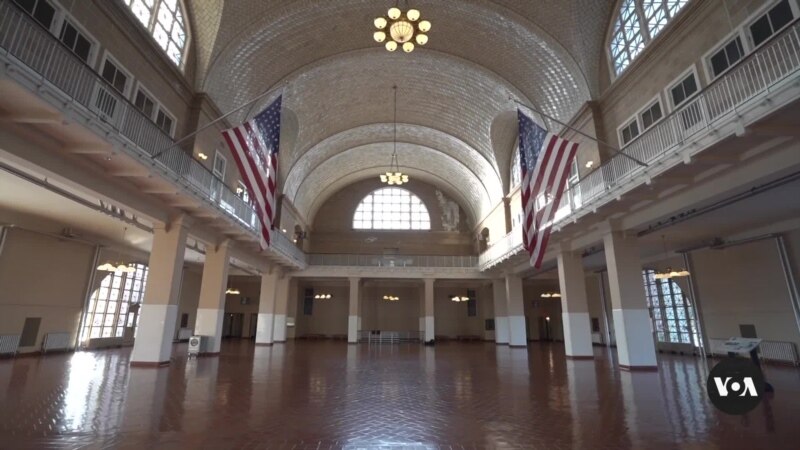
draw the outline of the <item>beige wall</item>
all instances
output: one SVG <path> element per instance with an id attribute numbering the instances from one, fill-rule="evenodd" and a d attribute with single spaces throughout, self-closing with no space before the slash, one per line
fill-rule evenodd
<path id="1" fill-rule="evenodd" d="M 70 332 L 72 342 L 76 340 L 82 310 L 84 306 L 95 250 L 94 246 L 74 241 L 57 238 L 17 228 L 10 228 L 0 253 L 0 334 L 21 334 L 25 320 L 28 316 L 42 318 L 35 346 L 19 348 L 20 354 L 40 350 L 44 334 L 51 332 Z"/>
<path id="2" fill-rule="evenodd" d="M 494 318 L 492 285 L 472 285 L 464 284 L 463 286 L 445 287 L 437 287 L 434 291 L 435 300 L 434 304 L 435 318 L 435 335 L 439 337 L 456 338 L 460 336 L 475 336 L 486 340 L 493 339 L 494 333 L 485 329 L 485 320 Z M 451 299 L 453 295 L 466 295 L 467 289 L 474 289 L 476 293 L 476 316 L 468 317 L 468 305 L 463 302 L 453 302 Z"/>
<path id="3" fill-rule="evenodd" d="M 431 221 L 431 231 L 396 232 L 392 231 L 353 231 L 352 226 L 353 215 L 360 201 L 373 190 L 386 186 L 376 178 L 355 183 L 336 193 L 320 208 L 313 222 L 310 249 L 311 253 L 346 253 L 381 254 L 386 249 L 397 249 L 400 254 L 439 255 L 475 255 L 474 240 L 471 232 L 472 226 L 466 213 L 460 207 L 460 216 L 459 231 L 444 231 L 442 224 L 442 209 L 439 205 L 434 187 L 419 181 L 415 181 L 403 186 L 419 197 L 428 209 Z M 368 243 L 367 238 L 376 238 Z"/>
<path id="4" fill-rule="evenodd" d="M 182 314 L 188 314 L 187 328 L 194 330 L 199 301 L 200 289 L 202 278 L 202 267 L 192 267 L 184 267 L 179 297 L 179 307 L 175 329 L 176 337 L 180 326 Z"/>
<path id="5" fill-rule="evenodd" d="M 295 337 L 302 337 L 308 335 L 346 336 L 348 331 L 349 301 L 349 287 L 343 284 L 319 283 L 312 283 L 301 281 L 298 286 L 295 316 Z M 315 300 L 311 315 L 305 315 L 303 309 L 303 296 L 306 288 L 313 288 L 316 294 L 331 294 L 332 298 L 324 300 Z"/>

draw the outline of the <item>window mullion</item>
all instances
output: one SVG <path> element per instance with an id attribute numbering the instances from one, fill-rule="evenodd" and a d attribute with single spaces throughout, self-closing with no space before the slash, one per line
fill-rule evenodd
<path id="1" fill-rule="evenodd" d="M 640 27 L 639 28 L 643 38 L 645 47 L 649 43 L 651 39 L 650 32 L 644 11 L 643 0 L 636 0 L 635 2 L 636 16 L 639 20 Z"/>

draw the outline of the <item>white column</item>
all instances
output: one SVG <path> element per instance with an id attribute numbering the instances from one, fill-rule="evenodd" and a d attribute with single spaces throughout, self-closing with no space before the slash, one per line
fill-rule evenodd
<path id="1" fill-rule="evenodd" d="M 204 354 L 218 355 L 221 347 L 223 321 L 225 310 L 225 292 L 227 287 L 229 262 L 229 240 L 215 247 L 207 246 L 201 285 L 200 295 L 195 326 L 195 334 L 208 337 Z"/>
<path id="2" fill-rule="evenodd" d="M 505 279 L 505 283 L 507 303 L 507 311 L 509 335 L 509 347 L 527 347 L 527 336 L 526 323 L 524 311 L 524 305 L 522 280 L 518 275 L 508 274 Z"/>
<path id="3" fill-rule="evenodd" d="M 288 307 L 289 284 L 292 278 L 285 274 L 284 273 L 278 280 L 275 295 L 274 327 L 273 332 L 273 341 L 276 343 L 285 343 L 286 339 L 286 322 Z"/>
<path id="4" fill-rule="evenodd" d="M 419 292 L 419 311 L 418 315 L 419 325 L 420 338 L 424 343 L 425 321 L 425 300 L 424 285 Z"/>
<path id="5" fill-rule="evenodd" d="M 593 359 L 593 352 L 591 338 L 591 327 L 585 283 L 585 278 L 582 257 L 579 253 L 566 251 L 562 251 L 558 256 L 558 269 L 562 308 L 562 318 L 565 346 L 565 353 L 567 358 L 578 359 Z"/>
<path id="6" fill-rule="evenodd" d="M 507 302 L 505 280 L 503 279 L 496 279 L 492 281 L 493 294 L 495 329 L 495 340 L 496 344 L 500 344 L 507 345 L 509 342 L 509 329 L 507 313 Z"/>
<path id="7" fill-rule="evenodd" d="M 435 279 L 428 278 L 424 280 L 424 342 L 433 342 L 435 338 L 434 311 L 434 285 Z"/>
<path id="8" fill-rule="evenodd" d="M 646 302 L 638 244 L 633 237 L 626 237 L 620 232 L 613 232 L 603 237 L 608 274 L 619 364 L 621 369 L 632 370 L 655 370 L 657 366 L 655 348 L 650 319 Z"/>
<path id="9" fill-rule="evenodd" d="M 348 328 L 348 343 L 353 344 L 358 344 L 359 316 L 360 284 L 361 278 L 353 277 L 349 279 L 349 305 Z"/>
<path id="10" fill-rule="evenodd" d="M 256 335 L 256 345 L 272 345 L 273 341 L 274 309 L 275 305 L 275 295 L 278 276 L 277 270 L 273 269 L 268 273 L 262 274 L 261 281 L 258 317 Z"/>
<path id="11" fill-rule="evenodd" d="M 179 295 L 186 240 L 189 224 L 185 218 L 181 217 L 167 225 L 158 225 L 154 227 L 152 248 L 148 265 L 147 287 L 140 312 L 139 327 L 130 360 L 132 366 L 151 366 L 168 364 L 171 356 L 172 344 L 177 318 Z"/>

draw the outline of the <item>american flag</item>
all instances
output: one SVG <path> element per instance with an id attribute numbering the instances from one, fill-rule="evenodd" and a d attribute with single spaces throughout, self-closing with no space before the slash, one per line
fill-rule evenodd
<path id="1" fill-rule="evenodd" d="M 553 220 L 569 175 L 572 162 L 577 152 L 578 144 L 570 142 L 540 127 L 518 109 L 519 133 L 519 149 L 522 180 L 521 189 L 523 216 L 523 243 L 530 256 L 531 265 L 538 269 L 541 265 L 549 238 Z"/>
<path id="2" fill-rule="evenodd" d="M 252 119 L 237 127 L 224 130 L 222 135 L 230 149 L 248 192 L 255 203 L 255 210 L 261 225 L 261 248 L 267 248 L 271 242 L 271 235 L 276 212 L 276 190 L 281 117 L 282 96 L 279 96 L 274 102 Z"/>

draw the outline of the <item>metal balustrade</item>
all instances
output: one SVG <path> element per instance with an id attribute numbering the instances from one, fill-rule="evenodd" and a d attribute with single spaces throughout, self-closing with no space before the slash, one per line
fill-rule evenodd
<path id="1" fill-rule="evenodd" d="M 251 232 L 256 231 L 257 219 L 252 207 L 237 195 L 207 168 L 177 146 L 153 158 L 157 153 L 173 144 L 174 140 L 137 108 L 123 95 L 66 47 L 53 35 L 10 1 L 4 0 L 0 2 L 0 48 L 5 55 L 14 59 L 40 76 L 42 81 L 48 83 L 70 98 L 71 103 L 64 106 L 70 108 L 80 105 L 95 114 L 103 123 L 117 131 L 143 159 L 152 158 L 153 165 L 172 175 L 201 199 L 222 210 Z"/>
<path id="2" fill-rule="evenodd" d="M 409 267 L 452 268 L 466 268 L 473 269 L 477 267 L 478 260 L 477 256 L 447 256 L 425 255 L 386 255 L 342 254 L 308 254 L 308 265 L 327 266 L 376 267 L 398 268 Z"/>
<path id="3" fill-rule="evenodd" d="M 360 330 L 358 333 L 358 341 L 373 344 L 394 344 L 414 342 L 422 342 L 424 339 L 424 332 L 418 331 L 393 331 L 371 330 Z"/>
<path id="4" fill-rule="evenodd" d="M 713 125 L 735 117 L 738 109 L 769 92 L 771 88 L 796 74 L 800 68 L 800 21 L 796 20 L 770 41 L 753 52 L 679 108 L 648 129 L 621 150 L 625 154 L 652 166 L 664 159 L 675 154 L 691 139 L 711 131 Z M 624 155 L 617 154 L 569 188 L 563 197 L 580 200 L 571 202 L 562 202 L 553 225 L 570 220 L 575 213 L 596 207 L 603 197 L 615 188 L 643 175 L 647 169 Z M 479 257 L 481 270 L 487 269 L 522 250 L 521 230 L 517 228 L 493 244 Z"/>

